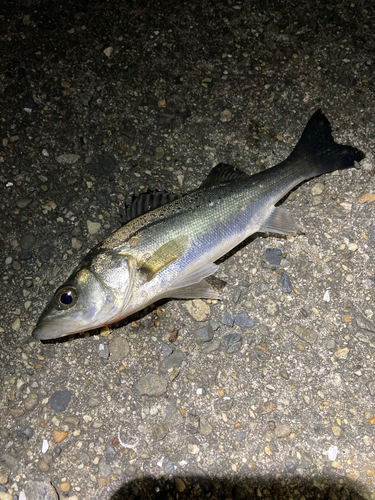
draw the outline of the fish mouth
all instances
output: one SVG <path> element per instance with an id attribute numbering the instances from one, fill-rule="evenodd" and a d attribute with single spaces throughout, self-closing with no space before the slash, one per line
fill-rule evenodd
<path id="1" fill-rule="evenodd" d="M 80 332 L 75 332 L 70 329 L 65 331 L 60 328 L 56 328 L 53 324 L 53 322 L 46 322 L 45 320 L 42 322 L 38 322 L 32 333 L 33 337 L 38 340 L 52 340 L 74 334 Z"/>
<path id="2" fill-rule="evenodd" d="M 55 339 L 61 336 L 61 334 L 54 332 L 54 328 L 47 326 L 49 325 L 43 326 L 37 324 L 32 333 L 32 335 L 35 339 L 40 340 L 48 340 Z"/>

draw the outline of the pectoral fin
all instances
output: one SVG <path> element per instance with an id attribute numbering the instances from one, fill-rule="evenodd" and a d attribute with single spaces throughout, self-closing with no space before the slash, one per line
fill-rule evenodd
<path id="1" fill-rule="evenodd" d="M 171 240 L 160 247 L 147 261 L 143 263 L 139 270 L 144 275 L 149 282 L 162 270 L 167 267 L 185 254 L 189 245 L 189 236 L 183 235 Z"/>
<path id="2" fill-rule="evenodd" d="M 279 234 L 289 235 L 295 233 L 302 228 L 298 225 L 289 211 L 283 208 L 279 207 L 275 207 L 271 214 L 261 227 L 259 231 L 264 232 L 270 232 L 274 233 Z"/>

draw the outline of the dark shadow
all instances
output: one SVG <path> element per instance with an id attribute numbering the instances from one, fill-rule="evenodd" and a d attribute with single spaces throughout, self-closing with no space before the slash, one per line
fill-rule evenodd
<path id="1" fill-rule="evenodd" d="M 109 500 L 151 500 L 200 499 L 223 500 L 257 500 L 261 499 L 268 500 L 316 500 L 364 500 L 371 497 L 365 486 L 350 482 L 347 478 L 323 476 L 317 474 L 312 478 L 306 478 L 299 476 L 287 475 L 279 480 L 269 477 L 254 476 L 246 478 L 242 477 L 235 478 L 231 477 L 225 478 L 210 477 L 204 476 L 202 471 L 202 476 L 178 476 L 168 479 L 163 477 L 159 479 L 148 478 L 138 479 L 125 484 L 115 493 L 111 496 Z"/>

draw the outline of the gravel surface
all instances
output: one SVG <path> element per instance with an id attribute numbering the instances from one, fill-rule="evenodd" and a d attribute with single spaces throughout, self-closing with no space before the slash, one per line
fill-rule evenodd
<path id="1" fill-rule="evenodd" d="M 2 301 L 0 307 L 0 500 L 84 499 L 91 500 L 202 498 L 240 499 L 375 499 L 375 214 L 375 78 L 375 6 L 373 1 L 162 1 L 124 0 L 96 1 L 8 0 L 0 4 L 0 209 Z M 291 152 L 310 116 L 320 107 L 330 120 L 336 141 L 353 145 L 367 153 L 361 169 L 328 174 L 300 185 L 284 202 L 305 230 L 291 237 L 256 235 L 223 260 L 212 282 L 221 290 L 222 300 L 164 301 L 113 327 L 42 344 L 30 336 L 46 301 L 90 249 L 122 224 L 131 195 L 160 188 L 178 194 L 197 188 L 217 162 L 229 163 L 251 174 L 280 162 Z"/>

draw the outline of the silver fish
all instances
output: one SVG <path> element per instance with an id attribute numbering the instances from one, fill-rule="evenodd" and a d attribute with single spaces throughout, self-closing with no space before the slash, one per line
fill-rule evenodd
<path id="1" fill-rule="evenodd" d="M 33 336 L 38 339 L 53 339 L 104 326 L 118 321 L 140 310 L 162 298 L 218 298 L 218 293 L 204 280 L 218 269 L 216 261 L 255 232 L 269 232 L 283 234 L 293 234 L 299 228 L 288 210 L 274 205 L 294 187 L 303 181 L 328 172 L 350 168 L 365 157 L 357 148 L 337 144 L 332 137 L 330 124 L 320 109 L 310 119 L 297 145 L 288 158 L 276 166 L 250 176 L 232 166 L 221 164 L 217 165 L 198 189 L 178 199 L 170 201 L 161 195 L 141 195 L 131 206 L 129 212 L 131 220 L 90 251 L 64 284 L 58 289 L 42 314 L 33 332 Z"/>

